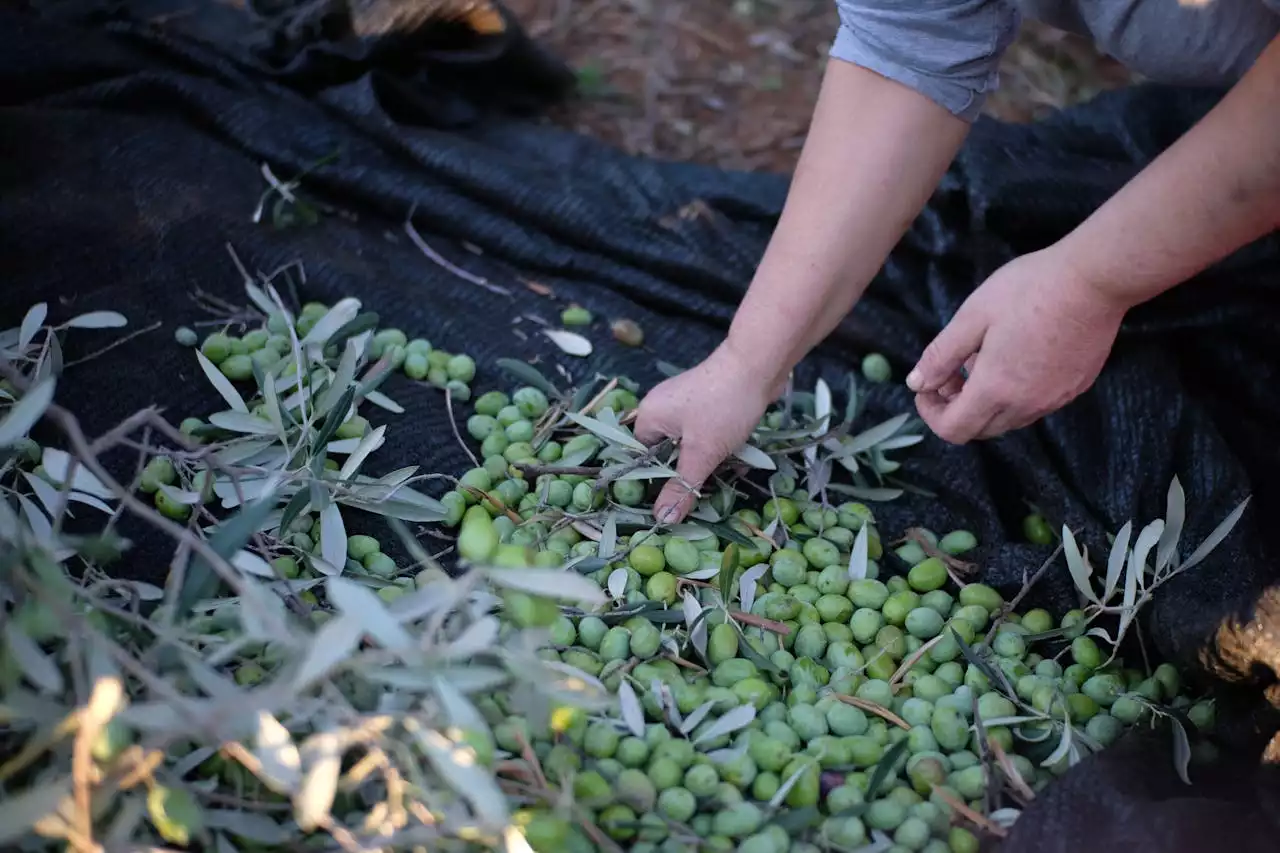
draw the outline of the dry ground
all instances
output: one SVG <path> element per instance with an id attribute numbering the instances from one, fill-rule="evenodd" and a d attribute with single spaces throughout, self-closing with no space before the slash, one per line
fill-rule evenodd
<path id="1" fill-rule="evenodd" d="M 557 111 L 554 120 L 638 153 L 742 169 L 791 170 L 801 145 L 836 22 L 834 0 L 507 0 L 531 34 L 579 69 L 582 97 Z M 987 112 L 1002 119 L 1024 121 L 1125 82 L 1128 76 L 1113 62 L 1099 56 L 1085 40 L 1029 24 L 1003 62 L 1001 91 L 991 99 Z"/>

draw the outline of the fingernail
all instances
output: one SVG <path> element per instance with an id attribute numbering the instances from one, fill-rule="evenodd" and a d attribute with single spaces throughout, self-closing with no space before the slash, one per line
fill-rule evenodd
<path id="1" fill-rule="evenodd" d="M 906 377 L 906 385 L 913 391 L 919 391 L 923 383 L 923 377 L 921 373 L 918 369 L 912 369 Z"/>

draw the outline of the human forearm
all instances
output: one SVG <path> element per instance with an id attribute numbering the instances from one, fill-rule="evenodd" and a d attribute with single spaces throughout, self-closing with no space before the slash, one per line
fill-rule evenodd
<path id="1" fill-rule="evenodd" d="M 1280 88 L 1280 42 L 1275 40 L 1229 94 L 1203 119 L 1054 249 L 1077 275 L 1125 307 L 1139 304 L 1178 284 L 1246 244 L 1280 227 Z"/>
<path id="2" fill-rule="evenodd" d="M 733 323 L 727 343 L 773 383 L 781 383 L 793 366 L 834 329 L 865 289 L 899 239 L 927 201 L 966 135 L 968 124 L 911 89 L 847 62 L 834 60 L 829 64 L 807 140 L 779 224 Z"/>

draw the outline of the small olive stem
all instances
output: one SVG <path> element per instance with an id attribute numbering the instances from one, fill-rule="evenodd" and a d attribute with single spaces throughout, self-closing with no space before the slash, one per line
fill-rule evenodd
<path id="1" fill-rule="evenodd" d="M 1018 606 L 1034 586 L 1044 575 L 1063 550 L 1063 545 L 1060 540 L 1055 549 L 1031 577 L 1024 584 L 1022 588 L 1014 598 L 1002 608 L 1000 613 L 993 622 L 983 641 L 984 644 L 989 644 L 996 633 L 997 629 L 1009 613 L 1015 612 Z"/>

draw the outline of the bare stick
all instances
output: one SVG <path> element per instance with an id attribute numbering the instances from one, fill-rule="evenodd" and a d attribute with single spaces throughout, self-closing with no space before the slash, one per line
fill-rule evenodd
<path id="1" fill-rule="evenodd" d="M 994 620 L 990 629 L 983 642 L 989 644 L 999 626 L 1008 614 L 1016 611 L 1017 607 L 1035 585 L 1043 576 L 1064 548 L 1060 540 L 1058 545 L 1052 553 L 1025 584 L 1013 600 L 1003 607 L 999 616 Z"/>
<path id="2" fill-rule="evenodd" d="M 118 339 L 114 342 L 73 361 L 64 362 L 63 367 L 65 369 L 94 359 L 135 338 L 159 329 L 163 324 L 159 321 L 140 329 Z"/>
<path id="3" fill-rule="evenodd" d="M 445 397 L 450 426 L 456 439 L 465 452 L 475 468 L 481 467 L 481 464 L 461 436 L 454 416 L 452 402 L 452 391 L 446 387 L 445 392 Z"/>
<path id="4" fill-rule="evenodd" d="M 486 279 L 466 271 L 446 259 L 430 246 L 420 235 L 412 223 L 413 209 L 404 223 L 404 230 L 414 244 L 429 259 L 445 270 L 464 280 L 498 294 L 510 296 L 510 290 L 491 283 Z"/>

